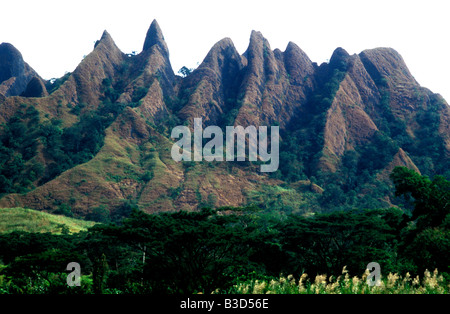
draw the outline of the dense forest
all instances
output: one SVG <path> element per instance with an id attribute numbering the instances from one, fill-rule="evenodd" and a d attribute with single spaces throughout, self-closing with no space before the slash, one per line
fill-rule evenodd
<path id="1" fill-rule="evenodd" d="M 339 275 L 344 265 L 350 274 L 361 275 L 369 262 L 380 263 L 381 274 L 396 273 L 414 276 L 438 269 L 446 287 L 450 279 L 449 259 L 450 245 L 450 182 L 442 176 L 430 178 L 403 167 L 396 167 L 391 175 L 396 196 L 403 199 L 404 208 L 399 208 L 341 211 L 305 216 L 264 210 L 256 206 L 208 208 L 195 212 L 182 211 L 149 215 L 135 208 L 131 209 L 128 217 L 113 223 L 99 223 L 84 232 L 55 234 L 43 233 L 12 232 L 0 234 L 0 292 L 18 294 L 66 294 L 83 293 L 166 294 L 193 293 L 236 293 L 236 285 L 253 280 L 267 280 L 290 274 L 298 278 L 304 274 L 316 274 Z M 81 286 L 68 287 L 66 265 L 76 261 L 81 267 Z"/>

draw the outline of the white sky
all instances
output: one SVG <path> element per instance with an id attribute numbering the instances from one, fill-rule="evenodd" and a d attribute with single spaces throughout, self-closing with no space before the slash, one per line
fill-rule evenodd
<path id="1" fill-rule="evenodd" d="M 183 66 L 196 67 L 215 43 L 225 37 L 230 37 L 240 53 L 244 53 L 248 45 L 251 30 L 258 30 L 269 40 L 272 49 L 278 48 L 284 51 L 289 41 L 293 41 L 307 53 L 311 60 L 320 64 L 330 58 L 335 48 L 342 47 L 351 54 L 378 47 L 390 47 L 396 49 L 403 57 L 411 72 L 420 84 L 441 95 L 450 103 L 450 39 L 450 12 L 448 0 L 407 1 L 399 0 L 358 1 L 354 0 L 317 0 L 299 1 L 279 0 L 275 1 L 235 0 L 220 1 L 204 0 L 124 0 L 80 0 L 76 1 L 60 0 L 0 0 L 0 42 L 9 42 L 20 50 L 25 60 L 45 79 L 62 76 L 66 71 L 73 71 L 82 58 L 89 53 L 106 28 L 119 48 L 125 53 L 140 52 L 148 29 L 153 19 L 157 20 L 163 32 L 169 48 L 171 62 L 175 73 Z"/>

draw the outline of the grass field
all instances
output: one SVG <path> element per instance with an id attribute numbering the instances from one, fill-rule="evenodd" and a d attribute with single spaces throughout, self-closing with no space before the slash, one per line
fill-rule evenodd
<path id="1" fill-rule="evenodd" d="M 65 232 L 74 233 L 86 230 L 95 224 L 94 222 L 86 221 L 63 216 L 50 214 L 45 212 L 22 208 L 0 208 L 0 233 L 4 233 L 16 231 L 21 231 L 41 233 L 50 232 L 50 233 L 59 234 L 65 230 Z"/>

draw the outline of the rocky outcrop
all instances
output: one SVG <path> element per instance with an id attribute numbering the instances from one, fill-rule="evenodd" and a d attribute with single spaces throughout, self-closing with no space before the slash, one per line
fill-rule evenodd
<path id="1" fill-rule="evenodd" d="M 169 111 L 167 107 L 166 101 L 174 96 L 175 75 L 172 68 L 169 57 L 169 51 L 165 42 L 164 37 L 158 24 L 155 19 L 151 24 L 147 34 L 142 52 L 135 56 L 128 56 L 124 63 L 126 68 L 122 68 L 121 80 L 127 82 L 117 102 L 122 103 L 131 103 L 140 102 L 140 109 L 147 118 L 154 122 L 159 121 L 168 115 Z"/>
<path id="2" fill-rule="evenodd" d="M 393 160 L 378 174 L 378 178 L 387 182 L 389 181 L 389 176 L 392 172 L 395 167 L 406 167 L 420 174 L 420 171 L 405 151 L 401 148 L 400 148 L 396 154 L 394 156 Z"/>
<path id="3" fill-rule="evenodd" d="M 118 72 L 125 58 L 125 56 L 116 45 L 108 32 L 104 31 L 100 40 L 96 42 L 95 46 L 92 52 L 87 55 L 76 68 L 64 84 L 54 93 L 54 97 L 64 99 L 64 102 L 72 103 L 75 106 L 84 105 L 85 110 L 91 110 L 97 108 L 103 95 L 103 80 L 113 78 Z"/>
<path id="4" fill-rule="evenodd" d="M 156 20 L 153 20 L 148 30 L 145 40 L 143 48 L 143 52 L 144 51 L 151 49 L 154 45 L 160 46 L 159 47 L 162 53 L 168 56 L 169 56 L 169 51 L 162 32 L 160 27 Z"/>
<path id="5" fill-rule="evenodd" d="M 384 93 L 389 96 L 389 104 L 393 114 L 398 117 L 406 117 L 418 109 L 426 105 L 427 99 L 430 92 L 421 87 L 412 75 L 400 54 L 395 50 L 391 48 L 378 48 L 363 51 L 359 54 L 360 58 L 368 72 L 380 90 Z"/>
<path id="6" fill-rule="evenodd" d="M 21 95 L 21 96 L 26 97 L 44 97 L 48 96 L 48 93 L 43 80 L 37 77 L 33 77 L 27 85 L 26 89 L 25 90 Z"/>
<path id="7" fill-rule="evenodd" d="M 2 43 L 0 46 L 0 93 L 5 96 L 16 96 L 23 93 L 31 79 L 35 77 L 40 78 L 38 74 L 24 61 L 21 53 L 12 45 L 8 43 Z"/>

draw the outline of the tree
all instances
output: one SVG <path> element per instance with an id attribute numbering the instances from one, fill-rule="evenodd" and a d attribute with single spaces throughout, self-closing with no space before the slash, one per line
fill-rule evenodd
<path id="1" fill-rule="evenodd" d="M 185 66 L 184 66 L 177 72 L 180 74 L 184 77 L 186 77 L 190 75 L 193 71 L 193 69 L 192 68 L 188 68 Z"/>
<path id="2" fill-rule="evenodd" d="M 404 167 L 396 167 L 391 174 L 391 178 L 395 186 L 395 195 L 400 196 L 413 197 L 414 209 L 412 215 L 411 220 L 417 220 L 417 228 L 420 230 L 430 227 L 439 227 L 450 212 L 450 182 L 446 180 L 443 176 L 437 175 L 432 181 L 426 176 L 422 176 L 414 171 Z"/>
<path id="3" fill-rule="evenodd" d="M 92 212 L 93 213 L 88 214 L 86 218 L 89 220 L 90 220 L 103 223 L 109 223 L 110 221 L 110 212 L 108 208 L 104 205 L 100 205 L 100 206 L 94 208 Z"/>

